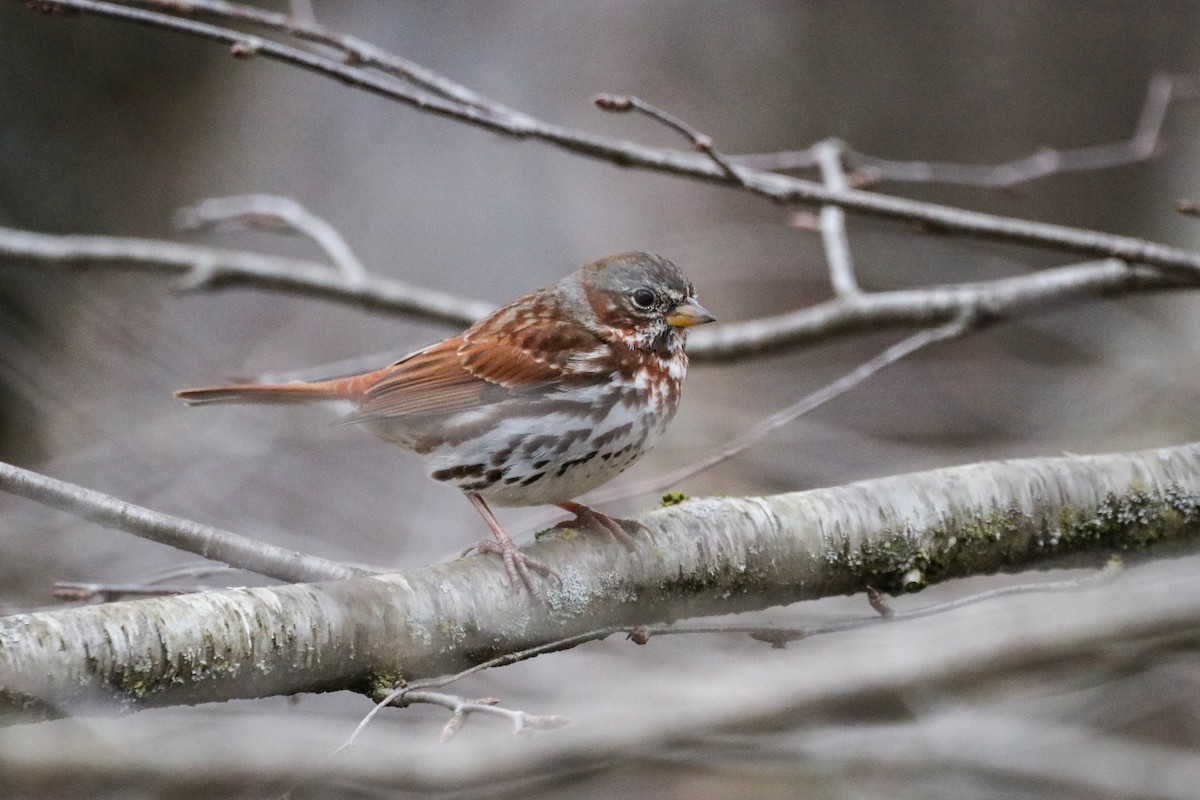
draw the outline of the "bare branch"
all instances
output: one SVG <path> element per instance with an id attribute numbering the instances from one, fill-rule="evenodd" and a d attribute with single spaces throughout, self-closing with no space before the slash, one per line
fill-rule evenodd
<path id="1" fill-rule="evenodd" d="M 593 103 L 601 109 L 612 112 L 638 111 L 665 125 L 688 139 L 694 149 L 705 154 L 717 164 L 727 176 L 736 182 L 742 183 L 734 166 L 716 149 L 712 138 L 681 119 L 635 96 L 603 93 L 593 97 Z"/>
<path id="2" fill-rule="evenodd" d="M 487 698 L 470 701 L 458 695 L 415 689 L 402 685 L 386 695 L 367 713 L 344 743 L 335 750 L 333 755 L 339 754 L 352 746 L 359 735 L 382 709 L 391 706 L 401 708 L 414 704 L 432 704 L 448 709 L 453 713 L 443 730 L 440 739 L 444 743 L 457 734 L 469 715 L 476 713 L 498 716 L 509 721 L 513 727 L 512 734 L 517 735 L 533 730 L 546 730 L 559 728 L 569 724 L 570 720 L 562 716 L 550 715 L 533 715 L 523 711 L 503 708 L 496 698 Z"/>
<path id="3" fill-rule="evenodd" d="M 870 293 L 837 298 L 824 303 L 775 316 L 699 329 L 689 336 L 688 354 L 697 362 L 716 362 L 739 359 L 821 341 L 853 332 L 878 331 L 890 328 L 922 327 L 943 323 L 964 314 L 985 321 L 994 321 L 1070 300 L 1195 287 L 1195 279 L 1163 274 L 1155 270 L 1129 266 L 1115 259 L 1070 265 L 998 280 Z"/>
<path id="4" fill-rule="evenodd" d="M 110 263 L 119 268 L 190 276 L 185 289 L 215 289 L 230 286 L 248 286 L 275 289 L 354 305 L 361 308 L 406 314 L 464 327 L 493 310 L 494 305 L 382 277 L 369 276 L 353 284 L 323 263 L 240 251 L 137 238 L 71 235 L 60 236 L 0 227 L 0 254 L 10 257 L 24 257 L 71 267 Z"/>
<path id="5" fill-rule="evenodd" d="M 1063 737 L 1041 694 L 1031 689 L 1014 705 L 1009 694 L 996 699 L 996 686 L 1036 687 L 1044 669 L 1087 670 L 1087 687 L 1107 693 L 1101 678 L 1138 659 L 1156 660 L 1186 683 L 1190 664 L 1180 656 L 1192 652 L 1200 616 L 1200 572 L 1190 559 L 1169 559 L 1128 571 L 1116 582 L 1093 593 L 1063 594 L 1048 608 L 1043 598 L 1015 598 L 930 619 L 874 627 L 869 633 L 805 647 L 800 657 L 726 659 L 717 669 L 684 670 L 650 686 L 635 683 L 608 700 L 584 706 L 587 724 L 573 725 L 569 735 L 539 737 L 528 746 L 499 746 L 491 738 L 472 748 L 450 748 L 394 728 L 331 759 L 321 757 L 347 736 L 344 721 L 321 715 L 298 716 L 251 708 L 232 716 L 207 714 L 181 747 L 179 732 L 195 715 L 158 714 L 120 720 L 91 719 L 84 725 L 40 725 L 0 728 L 0 774 L 29 793 L 49 797 L 70 795 L 86 784 L 91 795 L 156 792 L 164 797 L 248 793 L 276 797 L 284 786 L 302 784 L 306 794 L 344 795 L 347 781 L 361 794 L 406 791 L 492 797 L 502 785 L 519 794 L 535 779 L 551 780 L 587 770 L 626 778 L 637 759 L 690 758 L 709 765 L 795 764 L 795 776 L 811 775 L 812 768 L 835 770 L 848 763 L 869 767 L 877 752 L 885 770 L 927 769 L 960 763 L 1016 779 L 1072 779 L 1088 789 L 1077 796 L 1192 798 L 1200 776 L 1192 751 L 1101 736 L 1098 752 L 1083 735 Z M 1106 695 L 1075 721 L 1099 718 L 1113 730 L 1126 730 Z M 1022 729 L 998 737 L 988 716 L 1023 713 Z M 947 714 L 958 717 L 953 729 L 931 739 L 923 722 L 937 722 Z M 1140 684 L 1165 702 L 1173 700 L 1158 682 Z M 960 715 L 964 685 L 974 690 L 968 716 Z M 573 681 L 577 705 L 584 705 L 589 687 Z M 1067 765 L 1056 770 L 1050 756 Z"/>
<path id="6" fill-rule="evenodd" d="M 845 223 L 845 211 L 836 205 L 823 205 L 819 215 L 819 225 L 832 285 L 836 294 L 840 296 L 855 295 L 861 293 L 855 277 Z M 843 144 L 835 140 L 829 140 L 814 147 L 822 178 L 827 187 L 836 191 L 844 191 L 848 185 L 842 162 Z"/>
<path id="7" fill-rule="evenodd" d="M 405 572 L 314 584 L 228 590 L 29 613 L 0 618 L 0 712 L 54 713 L 113 700 L 123 709 L 349 687 L 375 696 L 406 680 L 440 677 L 503 647 L 508 653 L 596 636 L 606 624 L 629 628 L 700 615 L 724 614 L 861 590 L 867 584 L 888 592 L 969 575 L 1047 565 L 1053 557 L 1076 556 L 1090 561 L 1110 552 L 1192 543 L 1200 534 L 1200 445 L 1129 454 L 1025 460 L 977 464 L 769 497 L 693 499 L 642 517 L 652 539 L 633 553 L 590 537 L 544 537 L 525 551 L 561 572 L 564 584 L 547 586 L 548 606 L 533 605 L 511 586 L 500 560 L 476 556 Z M 222 655 L 219 665 L 208 658 L 215 646 Z M 171 624 L 146 624 L 161 617 Z"/>
<path id="8" fill-rule="evenodd" d="M 293 231 L 308 237 L 322 249 L 338 269 L 349 286 L 359 286 L 365 281 L 367 272 L 339 231 L 292 199 L 273 195 L 254 194 L 219 198 L 210 198 L 176 213 L 176 223 L 182 230 L 199 230 L 232 225 L 246 227 Z"/>
<path id="9" fill-rule="evenodd" d="M 509 665 L 549 653 L 571 649 L 582 644 L 603 639 L 615 633 L 626 632 L 624 628 L 615 625 L 555 640 L 513 652 L 506 653 L 450 675 L 416 680 L 407 684 L 408 689 L 440 688 L 485 670 Z"/>
<path id="10" fill-rule="evenodd" d="M 1016 595 L 1081 591 L 1105 584 L 1116 578 L 1124 568 L 1120 560 L 1114 558 L 1102 569 L 1079 578 L 1056 581 L 1033 582 L 1004 586 L 902 612 L 895 612 L 882 594 L 870 587 L 866 589 L 869 601 L 876 614 L 870 617 L 844 619 L 801 626 L 789 626 L 741 624 L 736 623 L 712 626 L 686 624 L 642 627 L 637 630 L 647 639 L 652 636 L 698 634 L 744 634 L 780 649 L 789 642 L 819 635 L 848 631 L 881 624 L 942 614 L 979 603 Z"/>
<path id="11" fill-rule="evenodd" d="M 690 335 L 688 353 L 695 363 L 734 360 L 820 342 L 834 337 L 897 328 L 923 327 L 943 323 L 966 313 L 993 319 L 1040 307 L 1088 297 L 1142 293 L 1193 287 L 1198 280 L 1125 265 L 1112 260 L 1067 266 L 1000 280 L 844 296 L 818 305 L 776 316 L 701 328 Z M 492 304 L 369 274 L 354 284 L 322 263 L 240 251 L 134 238 L 45 234 L 0 227 L 0 255 L 35 259 L 71 268 L 110 264 L 118 268 L 191 275 L 189 287 L 210 290 L 239 285 L 275 289 L 396 314 L 407 314 L 464 328 L 494 309 Z"/>
<path id="12" fill-rule="evenodd" d="M 286 15 L 246 5 L 216 0 L 126 0 L 125 5 L 156 9 L 169 13 L 182 12 L 195 16 L 202 15 L 232 20 L 275 30 L 300 40 L 332 48 L 342 53 L 344 63 L 377 69 L 389 75 L 468 106 L 488 107 L 516 117 L 524 116 L 417 63 L 398 57 L 356 37 L 331 30 L 312 19 Z"/>
<path id="13" fill-rule="evenodd" d="M 856 185 L 884 180 L 903 182 L 944 183 L 981 187 L 1010 188 L 1041 178 L 1060 173 L 1090 171 L 1127 165 L 1146 161 L 1158 152 L 1166 113 L 1173 100 L 1195 100 L 1200 94 L 1200 80 L 1195 76 L 1158 74 L 1151 79 L 1135 130 L 1129 139 L 1123 142 L 1066 149 L 1044 148 L 1031 155 L 995 165 L 973 165 L 884 159 L 848 149 L 844 152 L 845 161 L 858 175 Z M 805 150 L 734 156 L 734 161 L 741 166 L 762 170 L 793 170 L 817 167 L 819 144 Z"/>
<path id="14" fill-rule="evenodd" d="M 342 579 L 369 574 L 366 570 L 345 565 L 249 539 L 227 531 L 153 511 L 83 487 L 61 481 L 5 463 L 0 462 L 0 490 L 36 501 L 106 527 L 114 528 L 242 569 L 286 581 L 308 581 Z"/>
<path id="15" fill-rule="evenodd" d="M 52 588 L 52 594 L 56 599 L 79 602 L 109 602 L 128 597 L 141 597 L 170 596 L 189 592 L 209 590 L 215 587 L 191 586 L 155 586 L 134 583 L 124 584 L 57 581 Z"/>
<path id="16" fill-rule="evenodd" d="M 540 140 L 581 155 L 606 160 L 621 166 L 636 167 L 740 187 L 781 204 L 834 204 L 863 214 L 923 224 L 930 230 L 1026 244 L 1094 257 L 1110 257 L 1190 275 L 1200 274 L 1200 253 L 1131 237 L 993 215 L 853 189 L 836 191 L 815 182 L 739 167 L 733 175 L 707 155 L 657 149 L 562 128 L 486 103 L 468 104 L 426 92 L 413 90 L 393 77 L 229 29 L 187 19 L 94 0 L 41 0 L 38 7 L 57 10 L 74 10 L 180 32 L 240 47 L 245 54 L 273 59 L 330 77 L 349 85 L 433 113 L 506 135 Z M 174 0 L 168 7 L 184 12 L 194 8 L 187 0 Z"/>

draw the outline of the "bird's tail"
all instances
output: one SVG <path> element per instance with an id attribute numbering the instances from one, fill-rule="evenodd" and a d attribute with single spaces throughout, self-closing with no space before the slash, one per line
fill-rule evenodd
<path id="1" fill-rule="evenodd" d="M 263 384 L 238 384 L 209 387 L 182 389 L 175 392 L 175 396 L 183 400 L 189 405 L 201 405 L 229 403 L 284 404 L 350 399 L 343 381 L 326 381 L 311 383 Z"/>

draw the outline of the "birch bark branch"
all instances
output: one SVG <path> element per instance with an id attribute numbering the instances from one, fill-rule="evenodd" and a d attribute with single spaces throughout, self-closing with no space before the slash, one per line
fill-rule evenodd
<path id="1" fill-rule="evenodd" d="M 1097 561 L 1108 554 L 1194 540 L 1200 532 L 1200 444 L 1139 453 L 982 463 L 769 497 L 693 499 L 642 517 L 652 536 L 631 553 L 593 537 L 556 536 L 539 542 L 527 550 L 563 574 L 562 586 L 547 587 L 548 607 L 535 607 L 511 590 L 499 560 L 478 556 L 398 574 L 274 588 L 239 589 L 0 617 L 0 713 L 12 719 L 351 688 L 378 697 L 403 680 L 451 673 L 498 655 L 613 625 L 631 626 L 701 615 L 742 611 L 875 587 L 893 593 L 960 576 L 1051 565 L 1052 557 L 1073 555 Z"/>

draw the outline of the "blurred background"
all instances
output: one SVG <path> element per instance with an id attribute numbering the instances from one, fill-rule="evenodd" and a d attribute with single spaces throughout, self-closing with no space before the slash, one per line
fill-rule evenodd
<path id="1" fill-rule="evenodd" d="M 307 242 L 260 233 L 179 234 L 170 224 L 174 210 L 207 197 L 263 192 L 290 196 L 338 228 L 370 271 L 498 304 L 550 282 L 586 261 L 626 248 L 661 252 L 689 272 L 705 305 L 725 322 L 818 303 L 831 294 L 818 236 L 787 225 L 790 211 L 735 191 L 586 160 L 536 143 L 514 141 L 428 115 L 265 60 L 235 60 L 221 46 L 99 18 L 44 16 L 9 2 L 0 11 L 0 224 L 37 231 L 159 237 L 319 258 Z M 1026 156 L 1041 147 L 1065 148 L 1119 141 L 1132 135 L 1152 75 L 1200 71 L 1200 2 L 687 2 L 637 1 L 579 4 L 533 0 L 412 3 L 314 1 L 317 20 L 430 67 L 490 97 L 553 123 L 661 146 L 682 147 L 680 139 L 646 118 L 598 112 L 588 100 L 599 91 L 636 94 L 698 126 L 729 154 L 796 149 L 833 135 L 874 156 L 985 164 Z M 170 513 L 327 557 L 402 569 L 452 557 L 487 532 L 458 492 L 428 482 L 417 459 L 311 408 L 186 408 L 170 396 L 173 389 L 381 352 L 380 362 L 453 332 L 449 329 L 315 300 L 248 289 L 182 294 L 168 278 L 111 269 L 69 270 L 9 259 L 0 261 L 0 458 Z M 1199 431 L 1195 297 L 1180 295 L 1074 304 L 921 352 L 723 466 L 677 487 L 689 493 L 775 493 L 982 459 L 1145 448 L 1195 440 Z M 1170 108 L 1160 155 L 1141 165 L 1041 179 L 1013 191 L 885 184 L 881 190 L 984 211 L 1143 237 L 1187 248 L 1200 247 L 1200 224 L 1173 211 L 1176 199 L 1200 196 L 1200 104 Z M 845 340 L 735 365 L 694 367 L 668 440 L 623 479 L 634 485 L 697 458 L 895 341 L 894 333 Z M 0 609 L 10 612 L 49 605 L 53 581 L 130 581 L 194 558 L 0 494 Z M 743 641 L 703 639 L 639 648 L 608 642 L 479 678 L 476 691 L 554 714 L 556 697 L 620 693 L 614 674 L 665 675 L 707 661 L 755 659 L 768 651 Z M 861 281 L 868 290 L 997 278 L 1073 260 L 1033 249 L 919 235 L 904 225 L 850 217 L 851 246 Z M 669 763 L 658 775 L 682 797 L 727 796 L 733 779 L 672 783 Z M 499 512 L 518 539 L 558 518 L 543 508 Z M 301 702 L 350 723 L 367 708 L 348 695 Z M 847 781 L 827 796 L 872 796 L 869 783 Z M 436 736 L 436 722 L 395 723 L 414 736 Z M 643 495 L 607 510 L 633 513 L 657 502 Z M 998 785 L 979 784 L 977 796 L 1006 796 Z M 954 783 L 921 788 L 940 797 Z M 260 707 L 293 714 L 280 700 Z"/>

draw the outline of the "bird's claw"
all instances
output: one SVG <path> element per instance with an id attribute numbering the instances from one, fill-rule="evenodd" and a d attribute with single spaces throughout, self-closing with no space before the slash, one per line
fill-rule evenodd
<path id="1" fill-rule="evenodd" d="M 525 554 L 511 541 L 504 542 L 488 539 L 480 542 L 463 552 L 464 556 L 472 552 L 497 554 L 501 557 L 510 580 L 514 587 L 523 586 L 534 600 L 545 604 L 545 597 L 532 578 L 530 571 L 536 572 L 544 577 L 553 578 L 557 583 L 562 584 L 562 578 L 558 572 L 544 563 Z"/>
<path id="2" fill-rule="evenodd" d="M 559 507 L 574 515 L 573 519 L 563 521 L 554 526 L 557 529 L 596 530 L 609 534 L 627 550 L 633 552 L 636 548 L 635 534 L 649 534 L 650 530 L 645 524 L 637 520 L 617 518 L 599 512 L 583 504 L 572 502 L 558 503 Z"/>

